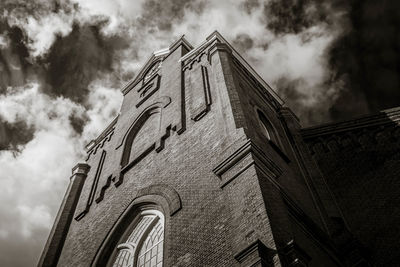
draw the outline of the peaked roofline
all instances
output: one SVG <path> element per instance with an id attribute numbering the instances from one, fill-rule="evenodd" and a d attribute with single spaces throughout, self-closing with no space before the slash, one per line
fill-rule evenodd
<path id="1" fill-rule="evenodd" d="M 189 58 L 197 52 L 201 50 L 212 43 L 213 41 L 217 40 L 221 42 L 226 44 L 232 51 L 233 56 L 253 75 L 256 79 L 273 97 L 276 101 L 282 105 L 284 104 L 284 102 L 268 83 L 266 83 L 263 79 L 237 51 L 234 48 L 216 29 L 215 31 L 208 36 L 205 41 L 182 57 L 181 57 L 180 61 L 183 61 Z"/>
<path id="2" fill-rule="evenodd" d="M 121 89 L 124 95 L 139 82 L 143 74 L 147 69 L 152 62 L 157 58 L 162 57 L 167 57 L 171 53 L 181 44 L 185 46 L 189 51 L 187 54 L 180 58 L 180 62 L 185 60 L 214 41 L 217 40 L 221 42 L 226 44 L 231 50 L 233 55 L 256 79 L 268 92 L 279 104 L 284 105 L 284 102 L 268 83 L 267 84 L 264 80 L 251 66 L 234 48 L 219 32 L 215 30 L 215 31 L 208 36 L 205 41 L 195 48 L 187 41 L 183 35 L 176 41 L 171 44 L 168 48 L 163 49 L 153 52 L 149 59 L 147 60 L 145 65 L 141 69 L 139 73 L 131 80 L 124 85 Z"/>
<path id="3" fill-rule="evenodd" d="M 125 94 L 140 81 L 143 74 L 147 69 L 154 61 L 155 60 L 162 57 L 166 57 L 175 50 L 178 46 L 182 44 L 184 46 L 189 50 L 193 50 L 193 47 L 185 38 L 183 34 L 179 39 L 172 43 L 169 47 L 153 52 L 136 76 L 125 84 L 122 88 L 121 91 Z"/>

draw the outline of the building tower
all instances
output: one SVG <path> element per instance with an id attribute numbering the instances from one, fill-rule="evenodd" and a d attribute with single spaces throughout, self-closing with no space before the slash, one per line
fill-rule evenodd
<path id="1" fill-rule="evenodd" d="M 86 163 L 78 164 L 73 170 L 69 186 L 38 266 L 278 266 L 365 266 L 359 247 L 347 230 L 341 214 L 319 170 L 302 139 L 298 119 L 276 94 L 218 32 L 214 32 L 198 48 L 193 48 L 183 37 L 166 49 L 154 53 L 136 77 L 122 89 L 124 97 L 119 116 L 108 126 L 98 138 L 89 144 Z"/>

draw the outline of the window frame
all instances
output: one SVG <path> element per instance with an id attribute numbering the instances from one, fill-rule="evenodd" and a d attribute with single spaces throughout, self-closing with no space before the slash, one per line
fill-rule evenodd
<path id="1" fill-rule="evenodd" d="M 277 130 L 271 121 L 266 115 L 260 108 L 256 107 L 255 110 L 256 115 L 257 113 L 257 118 L 261 128 L 263 130 L 262 133 L 267 139 L 269 144 L 279 155 L 286 163 L 290 163 L 290 159 L 288 158 L 284 152 L 282 143 Z"/>
<path id="2" fill-rule="evenodd" d="M 144 242 L 159 221 L 161 222 L 163 229 L 163 236 L 162 240 L 163 244 L 163 248 L 162 263 L 164 263 L 164 256 L 165 246 L 164 242 L 165 240 L 165 217 L 162 212 L 151 205 L 152 206 L 143 206 L 135 213 L 134 218 L 130 224 L 123 233 L 118 240 L 115 245 L 106 265 L 105 266 L 109 267 L 113 267 L 117 259 L 120 250 L 125 248 L 124 247 L 120 248 L 118 247 L 125 246 L 126 248 L 130 247 L 133 251 L 133 266 L 136 267 L 138 263 L 138 255 L 140 252 Z M 136 242 L 136 246 L 126 243 L 125 243 L 140 222 L 140 219 L 147 215 L 153 215 L 155 216 L 150 223 L 142 233 L 139 237 L 138 241 Z"/>
<path id="3" fill-rule="evenodd" d="M 263 134 L 268 140 L 269 141 L 275 143 L 278 147 L 280 144 L 279 139 L 277 135 L 277 132 L 275 128 L 271 122 L 267 117 L 263 111 L 258 108 L 256 108 L 257 117 L 260 125 L 263 130 Z"/>

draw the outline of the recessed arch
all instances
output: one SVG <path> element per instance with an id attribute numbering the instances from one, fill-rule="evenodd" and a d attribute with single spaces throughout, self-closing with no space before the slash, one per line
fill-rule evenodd
<path id="1" fill-rule="evenodd" d="M 136 127 L 143 118 L 144 117 L 148 116 L 147 112 L 148 113 L 155 109 L 158 109 L 160 113 L 161 111 L 162 113 L 162 109 L 166 108 L 171 102 L 171 98 L 167 96 L 162 96 L 158 98 L 152 103 L 142 110 L 126 131 L 124 135 L 119 140 L 117 144 L 118 144 L 116 148 L 117 149 L 123 145 L 128 135 L 134 127 Z"/>
<path id="2" fill-rule="evenodd" d="M 156 116 L 160 117 L 161 108 L 160 108 L 156 106 L 146 110 L 146 111 L 141 114 L 126 134 L 124 148 L 122 153 L 121 162 L 121 167 L 125 166 L 130 162 L 132 145 L 139 132 L 149 120 L 151 117 Z M 154 128 L 153 131 L 157 132 L 154 134 L 158 135 L 160 130 L 160 124 L 161 122 L 159 117 L 159 119 L 157 125 L 150 125 Z M 150 140 L 154 144 L 157 140 Z M 149 147 L 151 147 L 150 144 Z M 149 148 L 144 148 L 147 149 Z"/>

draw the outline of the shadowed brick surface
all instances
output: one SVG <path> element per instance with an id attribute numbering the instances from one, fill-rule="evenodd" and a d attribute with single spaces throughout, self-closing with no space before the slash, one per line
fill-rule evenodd
<path id="1" fill-rule="evenodd" d="M 400 259 L 400 242 L 399 244 L 400 234 L 397 230 L 399 224 L 400 212 L 399 204 L 400 178 L 400 129 L 399 124 L 400 108 L 384 111 L 375 115 L 361 118 L 346 122 L 326 125 L 303 130 L 303 135 L 315 159 L 322 171 L 342 211 L 351 231 L 367 250 L 373 264 L 377 266 L 397 266 Z"/>

